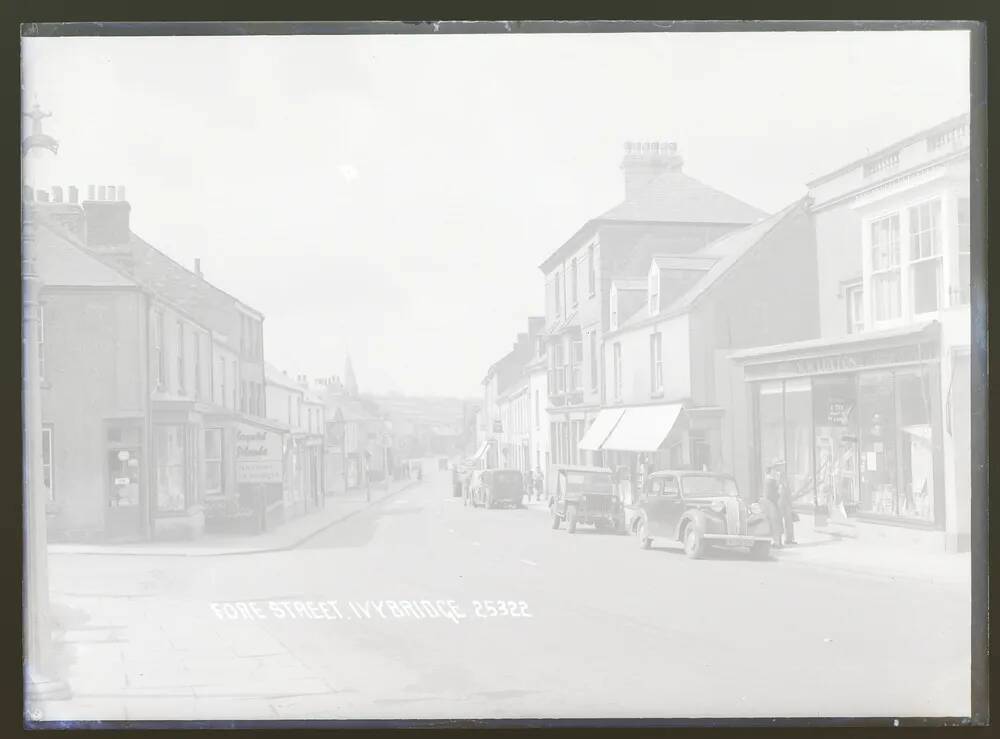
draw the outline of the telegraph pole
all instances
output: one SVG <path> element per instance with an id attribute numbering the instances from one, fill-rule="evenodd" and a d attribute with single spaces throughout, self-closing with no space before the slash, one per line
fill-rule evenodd
<path id="1" fill-rule="evenodd" d="M 23 556 L 23 597 L 25 700 L 30 701 L 64 699 L 69 697 L 68 685 L 55 677 L 53 664 L 48 585 L 46 513 L 47 495 L 43 484 L 41 390 L 39 363 L 39 301 L 41 283 L 35 264 L 32 204 L 22 188 L 22 270 L 23 436 Z M 32 120 L 31 134 L 22 140 L 22 182 L 24 181 L 27 154 L 33 149 L 46 149 L 55 154 L 58 148 L 56 140 L 41 131 L 41 120 L 51 114 L 42 112 L 37 104 L 25 116 Z"/>

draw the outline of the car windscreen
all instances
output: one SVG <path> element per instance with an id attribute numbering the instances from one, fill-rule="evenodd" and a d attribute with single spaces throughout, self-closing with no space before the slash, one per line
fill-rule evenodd
<path id="1" fill-rule="evenodd" d="M 566 491 L 570 493 L 587 493 L 610 494 L 613 492 L 612 478 L 609 474 L 568 471 L 564 473 L 566 481 Z"/>
<path id="2" fill-rule="evenodd" d="M 718 496 L 729 497 L 737 497 L 739 493 L 734 479 L 728 477 L 716 475 L 686 475 L 681 477 L 682 493 L 685 497 L 714 497 Z"/>

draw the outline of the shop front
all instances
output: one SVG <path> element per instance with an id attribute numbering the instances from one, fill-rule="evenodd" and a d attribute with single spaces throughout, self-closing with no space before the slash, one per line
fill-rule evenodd
<path id="1" fill-rule="evenodd" d="M 759 498 L 768 469 L 781 469 L 798 510 L 816 514 L 816 525 L 861 520 L 938 529 L 944 528 L 945 499 L 940 358 L 937 323 L 859 335 L 825 343 L 813 341 L 754 350 L 731 358 L 742 366 L 750 414 L 752 495 Z"/>

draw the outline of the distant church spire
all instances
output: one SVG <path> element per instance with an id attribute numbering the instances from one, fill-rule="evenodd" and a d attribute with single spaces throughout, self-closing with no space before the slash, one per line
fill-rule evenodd
<path id="1" fill-rule="evenodd" d="M 344 383 L 345 394 L 350 397 L 358 397 L 358 387 L 350 355 L 348 354 L 346 358 L 345 366 Z"/>

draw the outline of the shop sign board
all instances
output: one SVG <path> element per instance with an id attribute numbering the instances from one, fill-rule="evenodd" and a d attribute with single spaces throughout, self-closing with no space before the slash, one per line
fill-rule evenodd
<path id="1" fill-rule="evenodd" d="M 281 433 L 239 424 L 236 431 L 235 461 L 237 483 L 281 483 L 283 479 L 283 445 Z"/>
<path id="2" fill-rule="evenodd" d="M 796 377 L 828 374 L 847 373 L 870 367 L 878 367 L 926 361 L 938 358 L 937 344 L 928 343 L 920 344 L 915 343 L 907 345 L 877 348 L 863 351 L 801 358 L 755 364 L 747 364 L 745 368 L 745 379 L 752 380 L 785 377 Z"/>

